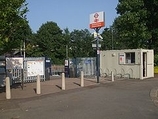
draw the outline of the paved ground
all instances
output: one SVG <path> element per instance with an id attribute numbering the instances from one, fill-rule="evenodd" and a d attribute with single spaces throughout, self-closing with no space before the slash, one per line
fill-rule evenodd
<path id="1" fill-rule="evenodd" d="M 97 84 L 94 80 L 86 80 L 85 83 L 86 87 L 82 88 L 79 85 L 79 79 L 67 79 L 66 81 L 67 85 L 66 86 L 67 90 L 63 91 L 60 89 L 61 83 L 61 79 L 56 79 L 48 81 L 42 83 L 42 95 L 35 95 L 34 88 L 36 87 L 35 83 L 25 84 L 24 90 L 21 90 L 21 88 L 12 89 L 12 98 L 14 99 L 9 100 L 5 100 L 4 96 L 4 92 L 0 93 L 0 113 L 1 119 L 45 119 L 43 118 L 52 119 L 158 119 L 158 99 L 157 95 L 158 83 L 158 78 L 154 78 L 150 79 L 142 80 L 132 79 L 123 79 L 125 80 L 120 79 L 114 82 L 110 82 L 109 80 L 101 80 L 101 83 Z"/>
<path id="2" fill-rule="evenodd" d="M 41 82 L 41 95 L 37 95 L 36 92 L 36 82 L 30 83 L 25 83 L 23 89 L 22 88 L 20 84 L 15 85 L 11 87 L 11 98 L 14 99 L 18 99 L 34 97 L 39 97 L 39 96 L 53 93 L 62 92 L 61 87 L 61 77 L 57 76 L 59 77 L 51 77 L 51 79 L 43 82 Z M 82 88 L 80 86 L 80 78 L 66 78 L 66 90 L 74 89 L 78 88 Z M 85 86 L 98 85 L 95 78 L 85 78 L 84 84 Z M 4 90 L 0 90 L 0 100 L 6 100 L 5 95 L 6 95 Z M 105 83 L 111 82 L 110 79 L 105 79 L 105 80 L 101 78 L 100 77 L 100 82 L 104 83 L 107 82 Z"/>

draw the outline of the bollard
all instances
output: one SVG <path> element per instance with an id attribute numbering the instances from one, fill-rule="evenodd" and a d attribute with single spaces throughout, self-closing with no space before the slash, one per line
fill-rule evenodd
<path id="1" fill-rule="evenodd" d="M 10 78 L 8 77 L 6 77 L 6 99 L 11 99 L 11 95 L 10 86 Z"/>
<path id="2" fill-rule="evenodd" d="M 40 75 L 37 75 L 37 83 L 36 92 L 37 94 L 41 94 L 41 90 L 40 79 Z"/>
<path id="3" fill-rule="evenodd" d="M 114 76 L 113 72 L 111 72 L 111 77 L 113 83 L 114 81 Z"/>
<path id="4" fill-rule="evenodd" d="M 84 87 L 84 74 L 82 70 L 81 73 L 81 82 L 80 86 L 83 87 Z"/>
<path id="5" fill-rule="evenodd" d="M 62 90 L 65 90 L 65 73 L 62 73 Z"/>

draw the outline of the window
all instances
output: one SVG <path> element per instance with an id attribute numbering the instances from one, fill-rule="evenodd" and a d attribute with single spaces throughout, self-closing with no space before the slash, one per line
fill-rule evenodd
<path id="1" fill-rule="evenodd" d="M 126 61 L 125 59 L 126 63 L 127 64 L 131 64 L 135 63 L 135 53 L 133 52 L 128 52 L 130 53 L 125 53 L 125 55 Z"/>

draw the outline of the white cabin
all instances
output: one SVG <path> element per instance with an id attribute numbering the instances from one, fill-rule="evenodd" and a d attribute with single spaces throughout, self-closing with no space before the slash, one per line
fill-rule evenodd
<path id="1" fill-rule="evenodd" d="M 108 75 L 110 75 L 112 71 L 114 75 L 115 76 L 127 77 L 132 78 L 143 79 L 151 77 L 154 77 L 154 54 L 153 50 L 145 49 L 128 49 L 126 50 L 112 50 L 100 51 L 100 70 L 101 76 L 104 72 L 105 73 Z"/>

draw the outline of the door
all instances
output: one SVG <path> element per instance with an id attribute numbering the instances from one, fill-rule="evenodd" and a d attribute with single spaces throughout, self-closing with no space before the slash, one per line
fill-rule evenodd
<path id="1" fill-rule="evenodd" d="M 147 53 L 145 52 L 143 52 L 143 77 L 147 77 Z"/>

